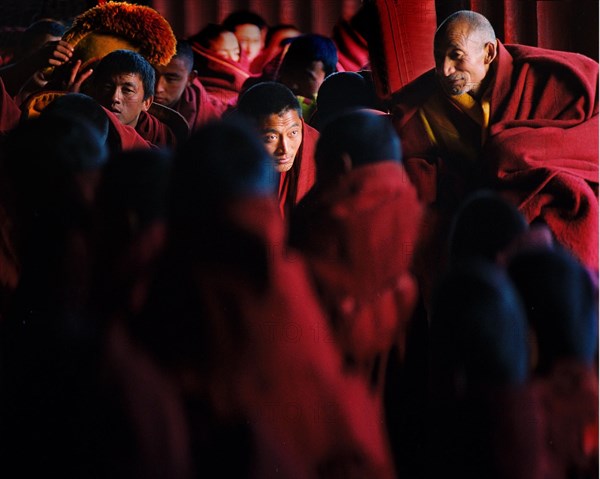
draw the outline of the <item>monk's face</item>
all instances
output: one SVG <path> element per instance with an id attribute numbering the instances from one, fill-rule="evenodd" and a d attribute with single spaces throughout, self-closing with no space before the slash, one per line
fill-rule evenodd
<path id="1" fill-rule="evenodd" d="M 142 80 L 138 73 L 125 73 L 121 74 L 115 74 L 98 82 L 96 93 L 96 100 L 103 106 L 115 114 L 122 124 L 128 125 L 135 128 L 142 111 L 147 111 L 152 103 L 153 97 L 144 98 L 144 90 Z"/>
<path id="2" fill-rule="evenodd" d="M 263 119 L 259 126 L 267 151 L 273 156 L 276 171 L 282 173 L 291 169 L 302 142 L 302 121 L 296 110 L 291 109 L 279 114 L 273 114 L 268 116 Z"/>
<path id="3" fill-rule="evenodd" d="M 195 77 L 195 72 L 190 71 L 190 67 L 186 60 L 182 58 L 174 57 L 167 66 L 159 66 L 155 67 L 156 71 L 154 102 L 171 107 L 177 103 L 181 97 L 186 87 L 189 86 Z"/>
<path id="4" fill-rule="evenodd" d="M 236 36 L 231 32 L 222 32 L 218 37 L 210 42 L 211 50 L 219 57 L 235 62 L 239 62 L 240 58 L 240 47 Z"/>
<path id="5" fill-rule="evenodd" d="M 296 95 L 312 99 L 317 93 L 320 87 L 327 75 L 325 71 L 323 62 L 321 60 L 303 64 L 284 64 L 280 73 L 280 81 L 287 86 Z"/>
<path id="6" fill-rule="evenodd" d="M 237 38 L 240 47 L 245 57 L 250 62 L 258 56 L 264 46 L 263 41 L 262 33 L 259 27 L 253 24 L 242 24 L 235 27 L 235 35 Z"/>
<path id="7" fill-rule="evenodd" d="M 471 30 L 465 22 L 457 22 L 436 37 L 434 48 L 434 54 L 436 65 L 436 73 L 444 90 L 450 95 L 458 95 L 469 92 L 473 94 L 479 93 L 481 85 L 489 70 L 490 64 L 494 57 L 490 55 L 490 47 L 495 54 L 495 47 L 483 41 L 481 34 Z"/>

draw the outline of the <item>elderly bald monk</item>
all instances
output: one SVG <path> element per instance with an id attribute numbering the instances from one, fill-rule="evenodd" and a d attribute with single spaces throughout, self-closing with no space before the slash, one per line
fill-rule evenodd
<path id="1" fill-rule="evenodd" d="M 518 207 L 529 223 L 546 223 L 557 241 L 575 254 L 581 262 L 594 269 L 598 268 L 598 201 L 596 193 L 598 182 L 598 63 L 582 55 L 521 45 L 503 45 L 496 37 L 493 27 L 485 17 L 473 11 L 457 11 L 441 23 L 434 37 L 435 67 L 401 89 L 393 96 L 393 116 L 404 147 L 406 168 L 422 199 L 431 206 L 430 225 L 431 241 L 426 249 L 436 252 L 436 239 L 445 236 L 449 216 L 468 192 L 486 186 L 499 191 Z"/>

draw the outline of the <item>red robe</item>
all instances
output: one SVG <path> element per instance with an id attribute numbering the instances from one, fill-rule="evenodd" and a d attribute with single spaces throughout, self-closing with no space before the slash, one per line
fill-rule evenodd
<path id="1" fill-rule="evenodd" d="M 236 104 L 239 93 L 245 81 L 249 78 L 250 74 L 245 70 L 241 64 L 216 56 L 212 51 L 202 47 L 196 43 L 191 44 L 197 59 L 196 66 L 198 73 L 198 78 L 210 96 L 213 97 L 221 113 Z"/>
<path id="2" fill-rule="evenodd" d="M 315 148 L 319 136 L 319 132 L 310 126 L 303 122 L 303 138 L 301 146 L 297 154 L 293 165 L 291 169 L 281 174 L 280 179 L 278 192 L 279 206 L 282 217 L 287 218 L 292 208 L 305 196 L 315 183 L 316 177 L 316 167 L 314 157 Z"/>
<path id="3" fill-rule="evenodd" d="M 338 50 L 338 61 L 344 71 L 351 71 L 355 72 L 364 69 L 369 63 L 369 55 L 367 42 L 361 34 L 349 22 L 341 20 L 334 26 L 332 38 Z"/>
<path id="4" fill-rule="evenodd" d="M 177 144 L 176 136 L 170 128 L 148 112 L 142 111 L 136 124 L 135 129 L 140 135 L 143 138 L 152 144 L 161 147 L 175 148 Z"/>
<path id="5" fill-rule="evenodd" d="M 21 111 L 16 103 L 6 90 L 2 80 L 0 77 L 0 135 L 4 135 L 17 126 L 21 117 Z"/>
<path id="6" fill-rule="evenodd" d="M 180 113 L 186 120 L 190 127 L 191 131 L 194 131 L 206 123 L 210 120 L 219 118 L 221 109 L 215 99 L 209 95 L 199 79 L 195 79 L 184 91 L 181 97 L 172 108 Z"/>
<path id="7" fill-rule="evenodd" d="M 324 306 L 329 315 L 335 337 L 345 356 L 375 389 L 379 389 L 383 384 L 382 374 L 388 353 L 396 345 L 401 355 L 405 344 L 406 328 L 417 297 L 416 283 L 410 271 L 413 246 L 417 238 L 422 209 L 417 199 L 416 191 L 407 178 L 403 167 L 395 162 L 386 161 L 356 168 L 342 177 L 334 184 L 317 184 L 292 213 L 290 244 L 300 249 L 306 257 Z"/>
<path id="8" fill-rule="evenodd" d="M 567 477 L 593 477 L 597 474 L 599 445 L 598 406 L 598 375 L 592 368 L 572 360 L 561 360 L 553 369 L 549 375 L 534 380 L 533 387 L 539 410 L 543 417 L 542 423 L 544 436 L 541 443 L 545 448 L 550 473 L 546 477 L 550 479 L 563 479 Z"/>
<path id="9" fill-rule="evenodd" d="M 109 120 L 109 133 L 107 141 L 111 152 L 115 152 L 125 151 L 133 149 L 147 149 L 152 147 L 152 144 L 140 136 L 134 128 L 130 126 L 122 124 L 118 118 L 111 112 L 107 109 L 103 107 L 106 114 Z"/>
<path id="10" fill-rule="evenodd" d="M 518 45 L 503 45 L 498 41 L 498 55 L 489 73 L 494 76 L 486 94 L 490 94 L 490 117 L 487 138 L 481 147 L 479 161 L 474 169 L 460 163 L 460 158 L 451 159 L 431 144 L 417 110 L 439 89 L 433 70 L 426 73 L 395 94 L 393 110 L 396 126 L 402 140 L 408 173 L 423 199 L 443 207 L 448 194 L 459 201 L 469 189 L 486 186 L 500 191 L 519 208 L 529 222 L 542 221 L 548 225 L 557 240 L 569 249 L 587 266 L 598 269 L 598 200 L 596 194 L 598 182 L 598 63 L 581 55 Z M 466 174 L 475 174 L 471 179 Z"/>
<path id="11" fill-rule="evenodd" d="M 285 230 L 275 199 L 268 197 L 243 197 L 221 205 L 210 205 L 213 218 L 192 223 L 198 227 L 173 228 L 165 262 L 166 280 L 157 284 L 157 293 L 164 292 L 164 303 L 148 303 L 155 316 L 144 317 L 139 326 L 150 330 L 145 336 L 160 347 L 170 338 L 169 351 L 176 351 L 168 363 L 183 366 L 179 378 L 187 378 L 187 394 L 195 398 L 187 403 L 205 404 L 205 412 L 222 436 L 227 430 L 224 425 L 243 424 L 251 443 L 244 447 L 244 454 L 252 454 L 249 467 L 254 473 L 249 477 L 279 477 L 277 470 L 286 477 L 363 477 L 392 478 L 393 472 L 379 409 L 359 380 L 343 375 L 340 355 L 333 343 L 301 258 L 284 250 Z M 226 457 L 239 463 L 239 458 L 233 452 L 234 437 L 222 441 Z M 215 436 L 208 434 L 198 446 L 202 451 L 216 447 Z M 207 425 L 207 420 L 199 418 L 197 426 Z M 171 315 L 167 320 L 160 312 Z M 339 476 L 329 476 L 335 470 Z"/>

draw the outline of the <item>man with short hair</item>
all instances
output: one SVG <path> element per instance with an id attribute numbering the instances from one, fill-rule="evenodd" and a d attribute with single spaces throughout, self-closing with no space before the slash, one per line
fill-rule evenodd
<path id="1" fill-rule="evenodd" d="M 557 240 L 588 266 L 598 270 L 598 200 L 595 192 L 598 186 L 598 63 L 582 55 L 520 45 L 504 45 L 496 38 L 493 27 L 484 16 L 472 11 L 459 11 L 447 18 L 436 31 L 434 42 L 435 68 L 417 78 L 394 95 L 392 110 L 405 152 L 407 171 L 424 201 L 430 205 L 432 231 L 439 227 L 434 236 L 439 239 L 446 236 L 445 230 L 456 207 L 469 192 L 487 186 L 499 191 L 521 210 L 529 223 L 546 223 Z M 443 250 L 432 236 L 431 252 Z M 432 262 L 438 263 L 433 254 L 425 253 Z"/>
<path id="2" fill-rule="evenodd" d="M 155 81 L 155 74 L 154 69 L 144 57 L 138 53 L 127 50 L 116 50 L 106 55 L 97 65 L 92 78 L 91 95 L 103 106 L 115 115 L 122 124 L 133 127 L 145 139 L 155 145 L 162 147 L 174 147 L 176 143 L 176 137 L 172 129 L 147 112 L 153 101 Z"/>
<path id="3" fill-rule="evenodd" d="M 294 94 L 284 85 L 274 82 L 264 82 L 253 86 L 240 96 L 237 107 L 238 112 L 252 121 L 258 129 L 268 151 L 272 155 L 276 172 L 281 173 L 278 189 L 281 213 L 285 218 L 291 209 L 309 190 L 315 182 L 314 146 L 318 137 L 318 132 L 308 125 L 304 123 L 300 106 Z"/>
<path id="4" fill-rule="evenodd" d="M 302 106 L 303 118 L 308 121 L 313 113 L 316 106 L 316 99 L 319 88 L 327 76 L 336 71 L 338 59 L 336 46 L 330 38 L 315 34 L 304 34 L 293 39 L 283 58 L 278 74 L 278 80 L 293 91 Z"/>
<path id="5" fill-rule="evenodd" d="M 209 120 L 220 116 L 219 110 L 216 106 L 197 76 L 197 71 L 193 69 L 194 63 L 193 51 L 189 43 L 183 40 L 178 40 L 176 53 L 167 66 L 155 66 L 156 74 L 154 101 L 173 109 L 181 114 L 187 121 L 192 132 Z"/>
<path id="6" fill-rule="evenodd" d="M 238 41 L 241 52 L 241 61 L 244 66 L 251 71 L 254 71 L 251 67 L 253 62 L 262 51 L 265 45 L 265 40 L 267 32 L 267 25 L 264 19 L 259 15 L 251 11 L 244 10 L 240 10 L 230 14 L 222 23 L 223 26 L 234 33 Z"/>

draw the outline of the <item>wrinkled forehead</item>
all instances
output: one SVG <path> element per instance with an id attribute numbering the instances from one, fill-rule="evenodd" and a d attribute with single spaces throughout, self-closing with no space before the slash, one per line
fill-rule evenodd
<path id="1" fill-rule="evenodd" d="M 434 39 L 434 51 L 444 51 L 451 47 L 459 47 L 464 49 L 476 47 L 481 44 L 481 35 L 476 32 L 467 22 L 456 21 L 446 25 L 442 25 L 436 32 Z"/>

